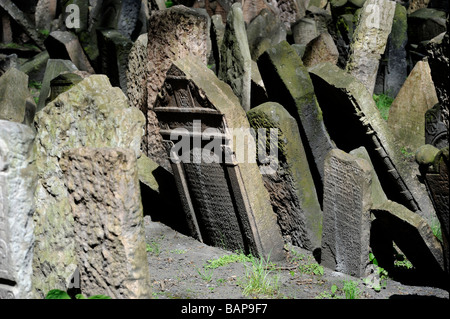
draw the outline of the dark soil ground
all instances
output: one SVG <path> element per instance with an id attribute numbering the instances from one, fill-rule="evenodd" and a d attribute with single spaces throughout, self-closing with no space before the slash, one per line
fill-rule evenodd
<path id="1" fill-rule="evenodd" d="M 220 248 L 208 246 L 194 239 L 177 232 L 162 223 L 150 221 L 150 217 L 146 216 L 145 222 L 148 257 L 151 273 L 153 299 L 252 299 L 256 298 L 283 299 L 346 299 L 344 291 L 344 281 L 355 283 L 356 287 L 353 291 L 358 299 L 415 299 L 442 300 L 449 299 L 449 292 L 444 289 L 430 286 L 401 283 L 391 278 L 387 279 L 386 286 L 378 292 L 364 284 L 361 279 L 342 274 L 323 267 L 319 267 L 309 251 L 293 246 L 286 246 L 286 260 L 265 268 L 269 271 L 268 278 L 272 279 L 271 290 L 265 293 L 254 291 L 244 295 L 244 290 L 248 283 L 248 276 L 252 271 L 252 263 L 248 261 L 239 261 L 215 268 L 207 268 L 211 260 L 222 260 L 226 256 L 234 253 Z"/>

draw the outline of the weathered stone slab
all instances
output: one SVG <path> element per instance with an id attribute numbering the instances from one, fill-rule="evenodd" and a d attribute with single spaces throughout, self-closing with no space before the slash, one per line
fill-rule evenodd
<path id="1" fill-rule="evenodd" d="M 260 12 L 264 9 L 273 11 L 272 7 L 268 5 L 268 2 L 264 0 L 248 0 L 243 2 L 242 10 L 243 12 L 243 16 L 244 20 L 247 25 L 250 24 L 251 21 L 258 16 Z"/>
<path id="2" fill-rule="evenodd" d="M 383 228 L 383 232 L 392 239 L 405 255 L 406 257 L 421 274 L 433 279 L 442 277 L 444 268 L 443 254 L 441 244 L 434 235 L 430 226 L 423 218 L 407 209 L 407 208 L 397 203 L 388 201 L 383 204 L 372 208 L 371 212 L 381 224 Z"/>
<path id="3" fill-rule="evenodd" d="M 264 81 L 269 100 L 278 102 L 285 107 L 288 111 L 297 121 L 308 158 L 314 160 L 309 162 L 310 168 L 316 183 L 316 188 L 319 192 L 322 188 L 321 183 L 323 179 L 323 166 L 324 160 L 329 151 L 334 147 L 330 139 L 322 118 L 322 112 L 317 102 L 312 83 L 307 71 L 303 65 L 302 61 L 293 48 L 285 41 L 266 51 L 257 61 L 263 81 Z"/>
<path id="4" fill-rule="evenodd" d="M 425 144 L 425 113 L 436 104 L 438 100 L 428 63 L 425 61 L 419 61 L 414 67 L 391 105 L 389 109 L 388 126 L 394 137 L 394 140 L 398 148 L 402 149 L 409 153 L 414 152 L 422 145 Z"/>
<path id="5" fill-rule="evenodd" d="M 36 185 L 36 171 L 33 145 L 35 134 L 33 130 L 28 126 L 13 122 L 0 120 L 0 299 L 8 299 L 12 298 L 27 299 L 31 297 L 31 289 L 32 261 L 34 241 L 33 231 L 34 227 L 32 217 L 34 213 L 34 193 Z"/>
<path id="6" fill-rule="evenodd" d="M 429 8 L 421 8 L 408 15 L 408 34 L 409 42 L 412 43 L 418 44 L 423 41 L 430 40 L 440 34 L 446 31 L 446 12 L 435 9 Z"/>
<path id="7" fill-rule="evenodd" d="M 46 48 L 49 53 L 51 59 L 56 59 L 71 60 L 78 69 L 82 71 L 86 71 L 90 73 L 94 74 L 95 72 L 82 48 L 78 39 L 76 35 L 70 32 L 66 31 L 54 31 L 46 38 L 45 43 Z"/>
<path id="8" fill-rule="evenodd" d="M 260 73 L 259 70 L 257 63 L 255 61 L 251 60 L 251 78 L 250 101 L 250 107 L 252 108 L 269 101 L 268 100 L 267 93 L 266 94 L 265 86 Z"/>
<path id="9" fill-rule="evenodd" d="M 334 41 L 330 34 L 326 32 L 322 33 L 316 38 L 309 42 L 306 46 L 303 58 L 303 62 L 305 67 L 309 67 L 319 63 L 328 62 L 335 64 L 338 62 L 339 54 L 338 50 Z"/>
<path id="10" fill-rule="evenodd" d="M 311 41 L 320 35 L 320 31 L 315 20 L 311 18 L 303 18 L 296 21 L 292 26 L 292 30 L 295 44 L 300 44 L 307 45 Z"/>
<path id="11" fill-rule="evenodd" d="M 266 9 L 263 9 L 256 18 L 253 19 L 247 27 L 247 36 L 252 59 L 256 61 L 261 54 L 269 48 L 277 44 L 286 39 L 287 33 L 285 26 L 278 15 L 271 11 Z"/>
<path id="12" fill-rule="evenodd" d="M 37 29 L 42 30 L 50 30 L 51 24 L 55 18 L 57 6 L 57 0 L 39 0 L 36 5 L 35 20 L 35 24 Z"/>
<path id="13" fill-rule="evenodd" d="M 273 174 L 263 174 L 263 180 L 271 197 L 271 201 L 278 218 L 278 222 L 285 242 L 314 251 L 321 248 L 322 228 L 322 213 L 311 174 L 296 120 L 278 103 L 267 102 L 250 110 L 247 114 L 251 127 L 256 130 L 264 129 L 260 134 L 258 130 L 258 139 L 262 133 L 269 135 L 269 130 L 275 130 L 271 134 L 277 134 L 278 162 L 276 170 Z M 257 164 L 264 167 L 264 163 L 260 159 Z M 266 145 L 262 146 L 258 144 L 259 148 L 263 147 L 265 152 Z M 270 135 L 270 142 L 272 147 L 272 135 Z"/>
<path id="14" fill-rule="evenodd" d="M 270 201 L 269 195 L 264 186 L 260 172 L 254 158 L 245 157 L 245 153 L 254 148 L 252 134 L 248 135 L 250 127 L 246 115 L 239 102 L 229 86 L 220 80 L 199 60 L 193 57 L 188 57 L 174 62 L 168 73 L 161 92 L 155 104 L 155 109 L 161 128 L 160 132 L 166 141 L 177 185 L 183 204 L 187 222 L 192 236 L 210 245 L 225 247 L 230 250 L 240 249 L 258 256 L 275 260 L 283 259 L 283 242 Z M 211 142 L 203 147 L 202 140 Z"/>
<path id="15" fill-rule="evenodd" d="M 36 212 L 34 216 L 36 243 L 33 264 L 34 273 L 33 277 L 34 297 L 43 297 L 50 289 L 58 289 L 67 290 L 71 278 L 76 268 L 75 252 L 74 221 L 68 198 L 68 193 L 64 185 L 64 177 L 58 162 L 62 153 L 70 148 L 85 147 L 120 147 L 133 149 L 137 157 L 140 152 L 140 146 L 144 123 L 145 119 L 141 112 L 135 108 L 129 107 L 127 98 L 119 88 L 112 87 L 106 75 L 91 75 L 67 91 L 61 94 L 36 115 L 35 122 L 37 133 L 35 145 L 37 150 L 36 161 L 38 172 L 38 184 L 35 195 L 36 207 Z"/>
<path id="16" fill-rule="evenodd" d="M 385 50 L 388 37 L 391 31 L 395 10 L 395 2 L 387 0 L 367 0 L 364 4 L 359 17 L 359 21 L 353 36 L 352 42 L 350 48 L 350 55 L 346 70 L 354 76 L 364 84 L 371 95 L 374 90 L 380 59 Z"/>
<path id="17" fill-rule="evenodd" d="M 34 81 L 38 82 L 42 82 L 44 77 L 45 71 L 46 66 L 49 59 L 49 55 L 47 51 L 43 51 L 43 52 L 36 54 L 33 58 L 22 64 L 17 68 L 29 76 L 29 82 Z"/>
<path id="18" fill-rule="evenodd" d="M 28 87 L 28 76 L 24 73 L 15 68 L 11 68 L 0 76 L 0 96 L 2 97 L 0 101 L 0 119 L 10 121 L 16 122 L 28 125 L 31 125 L 36 111 L 36 105 L 30 94 Z"/>
<path id="19" fill-rule="evenodd" d="M 133 42 L 127 37 L 117 30 L 99 30 L 97 34 L 98 44 L 100 56 L 99 57 L 99 64 L 101 72 L 109 77 L 112 85 L 120 87 L 125 94 L 127 91 L 127 78 L 126 74 L 128 62 L 128 57 L 133 44 Z"/>
<path id="20" fill-rule="evenodd" d="M 404 151 L 397 147 L 386 122 L 381 116 L 371 95 L 360 81 L 336 66 L 324 62 L 309 69 L 314 86 L 322 111 L 323 119 L 331 138 L 339 149 L 348 152 L 363 145 L 367 149 L 383 188 L 388 198 L 405 206 L 409 209 L 421 215 L 429 221 L 433 219 L 434 211 L 425 187 L 419 180 L 416 174 L 411 173 L 412 168 L 418 171 L 417 166 L 410 162 L 413 158 L 406 157 Z"/>
<path id="21" fill-rule="evenodd" d="M 73 72 L 67 72 L 59 75 L 55 78 L 51 80 L 50 85 L 50 95 L 48 101 L 49 102 L 53 101 L 58 95 L 68 90 L 80 82 L 85 78 L 91 74 L 81 71 L 75 71 Z"/>
<path id="22" fill-rule="evenodd" d="M 286 30 L 291 31 L 291 25 L 294 23 L 304 15 L 305 8 L 299 6 L 300 2 L 293 0 L 276 0 L 277 6 L 279 11 L 278 16 L 279 14 L 281 21 L 285 24 Z"/>
<path id="23" fill-rule="evenodd" d="M 444 256 L 444 265 L 448 277 L 450 268 L 449 255 L 449 177 L 448 173 L 449 161 L 449 150 L 448 146 L 440 151 L 435 148 L 431 153 L 435 155 L 428 159 L 421 159 L 423 150 L 425 153 L 430 153 L 430 151 L 425 151 L 425 147 L 430 146 L 425 144 L 416 154 L 416 160 L 421 166 L 421 172 L 424 177 L 425 183 L 432 199 L 441 228 Z"/>
<path id="24" fill-rule="evenodd" d="M 141 110 L 147 117 L 146 132 L 143 139 L 142 149 L 144 153 L 163 167 L 169 170 L 171 169 L 166 157 L 166 153 L 162 144 L 162 140 L 159 134 L 159 126 L 153 108 L 155 101 L 172 61 L 186 56 L 192 54 L 200 58 L 206 66 L 207 60 L 207 43 L 209 36 L 209 31 L 208 16 L 193 9 L 182 6 L 175 6 L 165 10 L 152 12 L 149 22 L 148 43 L 148 53 L 147 68 L 148 72 L 147 87 L 147 105 Z"/>
<path id="25" fill-rule="evenodd" d="M 70 72 L 78 70 L 76 66 L 69 60 L 53 59 L 48 59 L 47 64 L 42 84 L 38 102 L 37 111 L 39 111 L 44 108 L 46 104 L 50 94 L 50 84 L 53 79 L 64 72 Z"/>
<path id="26" fill-rule="evenodd" d="M 240 101 L 242 108 L 246 111 L 250 110 L 250 97 L 251 75 L 251 59 L 241 4 L 239 3 L 234 3 L 228 15 L 222 44 L 220 49 L 221 53 L 220 55 L 221 59 L 218 74 L 219 79 L 230 85 L 233 91 Z"/>
<path id="27" fill-rule="evenodd" d="M 380 64 L 375 91 L 377 91 L 377 85 L 379 88 L 377 94 L 384 93 L 394 98 L 396 97 L 407 77 L 408 71 L 406 46 L 408 42 L 407 29 L 407 18 L 406 9 L 402 4 L 396 3 L 395 12 L 391 31 L 384 54 L 384 59 Z"/>
<path id="28" fill-rule="evenodd" d="M 366 267 L 369 261 L 370 225 L 371 190 L 372 174 L 370 164 L 366 161 L 348 154 L 338 149 L 333 149 L 329 154 L 325 162 L 323 221 L 323 231 L 321 257 L 321 263 L 328 268 L 350 275 L 360 277 L 365 276 Z"/>
<path id="29" fill-rule="evenodd" d="M 71 207 L 74 219 L 75 247 L 80 274 L 80 287 L 83 294 L 89 296 L 99 294 L 107 295 L 115 299 L 151 298 L 150 273 L 147 258 L 142 206 L 138 176 L 135 151 L 130 149 L 116 148 L 77 148 L 64 152 L 59 163 L 64 174 Z"/>

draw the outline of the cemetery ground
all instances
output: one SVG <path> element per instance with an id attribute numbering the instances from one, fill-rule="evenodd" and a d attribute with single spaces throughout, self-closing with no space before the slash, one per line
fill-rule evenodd
<path id="1" fill-rule="evenodd" d="M 294 246 L 285 246 L 286 260 L 274 263 L 263 261 L 246 256 L 240 252 L 234 252 L 206 245 L 190 237 L 184 235 L 159 222 L 154 222 L 146 215 L 145 226 L 148 259 L 151 272 L 152 298 L 157 299 L 297 299 L 397 299 L 437 300 L 449 299 L 449 293 L 445 289 L 414 283 L 414 269 L 408 269 L 407 262 L 398 263 L 405 274 L 403 279 L 391 278 L 389 274 L 382 281 L 383 288 L 378 292 L 364 284 L 362 279 L 342 274 L 319 265 L 310 251 Z"/>

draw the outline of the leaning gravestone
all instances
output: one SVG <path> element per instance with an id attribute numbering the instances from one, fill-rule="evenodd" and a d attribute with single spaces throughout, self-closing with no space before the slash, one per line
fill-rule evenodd
<path id="1" fill-rule="evenodd" d="M 434 146 L 440 149 L 448 147 L 449 143 L 448 136 L 448 129 L 444 121 L 444 111 L 443 105 L 439 103 L 434 105 L 431 109 L 427 110 L 425 114 L 425 144 L 429 144 Z"/>
<path id="2" fill-rule="evenodd" d="M 167 160 L 166 155 L 159 132 L 159 126 L 153 108 L 158 94 L 172 61 L 186 56 L 192 54 L 200 58 L 206 66 L 207 60 L 207 43 L 209 36 L 209 16 L 193 9 L 182 6 L 175 6 L 165 10 L 157 11 L 153 11 L 149 21 L 148 44 L 147 48 L 148 52 L 147 69 L 148 74 L 147 83 L 147 103 L 141 110 L 146 116 L 146 128 L 142 148 L 143 152 L 152 159 L 163 167 L 170 170 L 170 166 Z"/>
<path id="3" fill-rule="evenodd" d="M 264 187 L 261 175 L 255 159 L 250 154 L 246 159 L 245 154 L 255 147 L 246 115 L 239 102 L 229 86 L 220 80 L 199 60 L 194 57 L 188 57 L 174 62 L 168 73 L 155 105 L 155 109 L 161 128 L 160 132 L 166 143 L 178 189 L 182 202 L 191 236 L 207 244 L 222 247 L 231 250 L 239 250 L 273 260 L 283 259 L 283 240 L 272 209 L 268 192 Z"/>
<path id="4" fill-rule="evenodd" d="M 322 63 L 309 69 L 314 86 L 322 111 L 322 116 L 331 138 L 339 149 L 349 152 L 354 149 L 363 146 L 367 149 L 381 183 L 388 198 L 405 206 L 412 211 L 420 214 L 429 221 L 433 220 L 434 211 L 426 190 L 415 174 L 411 175 L 411 169 L 417 169 L 413 162 L 406 166 L 404 151 L 397 147 L 385 120 L 381 116 L 372 97 L 362 83 L 353 76 L 336 66 L 329 63 Z"/>
<path id="5" fill-rule="evenodd" d="M 79 270 L 81 293 L 87 296 L 102 294 L 115 299 L 123 299 L 150 298 L 151 294 L 148 263 L 146 249 L 142 206 L 135 151 L 130 149 L 118 148 L 89 148 L 83 147 L 64 152 L 59 163 L 65 177 L 69 199 L 74 219 L 75 248 Z"/>
<path id="6" fill-rule="evenodd" d="M 369 260 L 370 230 L 370 214 L 369 210 L 372 204 L 371 197 L 372 169 L 367 161 L 348 154 L 338 149 L 333 149 L 328 155 L 325 162 L 323 220 L 323 231 L 321 257 L 321 263 L 328 268 L 357 277 L 363 277 Z"/>
<path id="7" fill-rule="evenodd" d="M 424 176 L 425 183 L 432 199 L 441 227 L 444 255 L 444 263 L 448 277 L 450 267 L 449 254 L 449 184 L 449 177 L 448 173 L 449 161 L 449 150 L 448 146 L 441 150 L 435 149 L 431 151 L 431 154 L 436 154 L 428 159 L 422 160 L 422 153 L 429 145 L 424 145 L 416 154 L 416 160 L 421 166 L 422 175 Z"/>
<path id="8" fill-rule="evenodd" d="M 26 299 L 31 298 L 31 288 L 32 262 L 34 239 L 33 230 L 34 226 L 32 218 L 34 211 L 34 204 L 33 197 L 36 184 L 36 171 L 33 145 L 35 134 L 33 130 L 28 126 L 13 122 L 0 120 L 0 299 Z"/>
<path id="9" fill-rule="evenodd" d="M 352 42 L 350 46 L 350 55 L 346 70 L 363 83 L 371 95 L 374 90 L 381 55 L 384 53 L 388 37 L 391 31 L 395 10 L 395 2 L 387 0 L 367 0 L 361 10 L 358 24 L 354 32 Z"/>
<path id="10" fill-rule="evenodd" d="M 316 38 L 309 42 L 306 46 L 304 54 L 302 59 L 305 66 L 309 67 L 322 62 L 329 62 L 333 64 L 337 64 L 339 56 L 339 53 L 335 43 L 331 35 L 327 32 L 323 32 Z"/>
<path id="11" fill-rule="evenodd" d="M 259 147 L 265 152 L 275 153 L 271 150 L 276 147 L 277 164 L 272 174 L 263 174 L 263 180 L 271 198 L 272 205 L 277 215 L 279 224 L 285 241 L 297 246 L 313 251 L 320 248 L 322 233 L 322 213 L 309 167 L 305 152 L 296 121 L 279 103 L 268 102 L 251 109 L 247 114 L 250 124 L 254 130 L 258 132 L 258 140 L 264 135 L 270 135 L 270 150 L 266 150 L 266 145 L 262 145 L 258 142 L 258 156 L 260 156 Z M 266 159 L 264 155 L 258 162 L 259 167 L 264 167 Z M 277 144 L 271 140 L 275 137 L 271 134 L 277 134 Z M 262 138 L 262 144 L 266 144 Z M 271 160 L 267 159 L 270 165 Z"/>
<path id="12" fill-rule="evenodd" d="M 234 93 L 239 99 L 244 110 L 246 111 L 250 110 L 250 96 L 251 74 L 251 59 L 241 5 L 240 3 L 234 3 L 228 15 L 223 39 L 220 51 L 220 64 L 218 74 L 219 79 L 230 85 Z"/>
<path id="13" fill-rule="evenodd" d="M 321 111 L 314 92 L 314 88 L 308 73 L 296 51 L 285 41 L 269 49 L 261 55 L 257 62 L 268 96 L 269 100 L 275 101 L 284 106 L 287 110 L 297 121 L 304 146 L 309 158 L 314 159 L 309 164 L 315 180 L 317 190 L 322 189 L 321 182 L 323 179 L 323 165 L 325 157 L 328 153 L 334 147 L 323 122 Z"/>
<path id="14" fill-rule="evenodd" d="M 58 162 L 64 150 L 79 147 L 121 147 L 133 149 L 138 157 L 140 150 L 141 138 L 143 134 L 144 117 L 140 111 L 135 108 L 129 107 L 127 98 L 119 88 L 112 87 L 107 77 L 103 75 L 91 75 L 80 82 L 69 90 L 61 94 L 36 115 L 35 124 L 37 130 L 36 143 L 36 161 L 38 172 L 38 183 L 35 195 L 36 211 L 34 215 L 36 243 L 33 264 L 33 276 L 34 296 L 43 297 L 50 289 L 58 289 L 67 290 L 71 277 L 76 268 L 74 233 L 74 221 L 62 172 Z"/>
<path id="15" fill-rule="evenodd" d="M 1 98 L 0 103 L 0 119 L 10 121 L 16 122 L 28 125 L 32 125 L 34 116 L 36 111 L 36 105 L 31 96 L 28 86 L 28 76 L 15 68 L 11 68 L 0 76 L 0 94 Z"/>

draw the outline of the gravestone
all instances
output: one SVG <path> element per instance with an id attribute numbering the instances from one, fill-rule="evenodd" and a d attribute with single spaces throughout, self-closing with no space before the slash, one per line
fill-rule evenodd
<path id="1" fill-rule="evenodd" d="M 250 97 L 251 75 L 251 59 L 241 5 L 239 2 L 233 4 L 227 18 L 227 22 L 222 43 L 220 50 L 220 64 L 218 74 L 219 79 L 230 85 L 233 91 L 240 101 L 242 108 L 246 111 L 250 110 Z"/>
<path id="2" fill-rule="evenodd" d="M 390 201 L 386 201 L 381 205 L 374 206 L 371 211 L 382 228 L 384 235 L 389 237 L 399 248 L 417 270 L 419 274 L 427 280 L 437 281 L 442 281 L 444 266 L 443 253 L 441 244 L 433 233 L 431 228 L 427 222 L 420 216 L 414 213 L 398 203 Z M 393 266 L 385 266 L 388 269 Z"/>
<path id="3" fill-rule="evenodd" d="M 247 27 L 247 36 L 252 60 L 256 60 L 261 54 L 269 48 L 281 42 L 281 41 L 286 40 L 287 34 L 286 28 L 278 15 L 271 11 L 266 9 L 263 9 L 256 18 L 253 19 Z"/>
<path id="4" fill-rule="evenodd" d="M 266 92 L 264 83 L 261 77 L 257 63 L 255 61 L 251 60 L 251 77 L 250 100 L 250 107 L 252 108 L 257 106 L 266 102 L 268 102 L 267 94 Z"/>
<path id="5" fill-rule="evenodd" d="M 354 32 L 352 42 L 350 46 L 350 54 L 346 69 L 350 73 L 363 83 L 371 95 L 374 90 L 381 55 L 384 53 L 388 37 L 391 31 L 395 10 L 395 2 L 388 0 L 367 0 L 361 10 L 357 27 Z"/>
<path id="6" fill-rule="evenodd" d="M 24 73 L 15 68 L 11 68 L 0 76 L 0 96 L 2 97 L 0 101 L 0 119 L 10 121 L 16 122 L 32 126 L 33 119 L 36 111 L 36 106 L 28 88 L 28 76 Z"/>
<path id="7" fill-rule="evenodd" d="M 229 86 L 220 80 L 200 60 L 193 57 L 175 60 L 169 71 L 155 105 L 155 109 L 170 159 L 191 236 L 209 245 L 224 247 L 229 250 L 239 250 L 273 260 L 280 260 L 283 256 L 283 240 L 272 209 L 268 192 L 264 187 L 260 171 L 251 152 L 255 147 L 246 115 L 239 102 Z"/>
<path id="8" fill-rule="evenodd" d="M 50 82 L 50 95 L 48 99 L 48 103 L 52 101 L 60 94 L 68 90 L 83 80 L 85 77 L 90 76 L 90 74 L 82 71 L 76 71 L 68 73 L 70 72 L 61 74 L 55 78 Z"/>
<path id="9" fill-rule="evenodd" d="M 425 144 L 429 144 L 434 146 L 439 149 L 443 148 L 448 147 L 449 143 L 448 138 L 448 128 L 445 124 L 444 119 L 444 110 L 441 103 L 437 103 L 433 107 L 426 111 L 425 116 Z"/>
<path id="10" fill-rule="evenodd" d="M 322 213 L 309 167 L 306 155 L 296 121 L 279 103 L 268 102 L 251 109 L 247 114 L 251 127 L 256 131 L 263 128 L 263 132 L 258 132 L 258 140 L 261 134 L 269 134 L 269 130 L 274 130 L 272 134 L 277 134 L 278 162 L 277 168 L 273 174 L 263 174 L 263 180 L 271 198 L 272 205 L 277 215 L 278 220 L 285 242 L 308 249 L 313 252 L 321 247 L 322 227 Z M 258 142 L 258 147 L 266 151 L 266 145 L 262 146 Z M 264 168 L 263 160 L 259 160 L 257 164 Z M 270 143 L 272 148 L 273 138 L 270 134 Z"/>
<path id="11" fill-rule="evenodd" d="M 76 35 L 70 32 L 66 31 L 52 31 L 45 41 L 45 46 L 48 52 L 51 59 L 55 59 L 70 60 L 79 70 L 88 72 L 94 74 L 95 72 L 90 63 Z"/>
<path id="12" fill-rule="evenodd" d="M 44 108 L 46 104 L 50 94 L 50 87 L 51 81 L 59 75 L 65 72 L 72 72 L 78 70 L 76 66 L 69 60 L 53 59 L 48 59 L 47 64 L 44 75 L 38 101 L 37 112 Z"/>
<path id="13" fill-rule="evenodd" d="M 408 71 L 406 45 L 408 41 L 407 32 L 407 19 L 406 8 L 397 2 L 396 6 L 392 27 L 382 61 L 380 64 L 379 72 L 375 89 L 375 94 L 384 93 L 394 98 L 396 97 L 408 75 Z"/>
<path id="14" fill-rule="evenodd" d="M 171 169 L 167 159 L 165 150 L 162 144 L 162 140 L 159 134 L 159 128 L 156 116 L 153 110 L 154 103 L 164 81 L 167 71 L 171 65 L 172 61 L 186 56 L 192 54 L 199 57 L 206 66 L 208 53 L 207 43 L 209 36 L 209 17 L 193 9 L 182 6 L 175 6 L 165 10 L 159 11 L 153 11 L 149 20 L 147 73 L 148 71 L 147 86 L 147 103 L 141 111 L 146 115 L 146 128 L 142 148 L 143 152 L 160 165 L 169 170 Z"/>
<path id="15" fill-rule="evenodd" d="M 127 95 L 131 105 L 141 110 L 146 107 L 147 99 L 147 85 L 146 81 L 148 76 L 148 71 L 146 67 L 148 54 L 147 50 L 148 38 L 148 34 L 141 34 L 133 45 L 128 56 L 128 62 L 126 71 Z"/>
<path id="16" fill-rule="evenodd" d="M 446 31 L 446 15 L 445 11 L 443 11 L 431 8 L 421 8 L 408 15 L 408 38 L 410 43 L 419 44 L 420 42 L 430 40 L 440 34 Z"/>
<path id="17" fill-rule="evenodd" d="M 438 100 L 428 63 L 425 61 L 418 61 L 414 67 L 391 105 L 389 109 L 388 126 L 394 137 L 394 140 L 398 148 L 403 149 L 407 152 L 415 152 L 421 145 L 425 144 L 425 113 L 436 104 Z"/>
<path id="18" fill-rule="evenodd" d="M 316 38 L 309 42 L 306 46 L 304 54 L 302 59 L 305 67 L 309 67 L 319 63 L 325 62 L 329 62 L 333 64 L 337 64 L 339 56 L 339 53 L 335 43 L 332 36 L 327 32 L 322 33 Z"/>
<path id="19" fill-rule="evenodd" d="M 367 149 L 381 183 L 388 198 L 401 204 L 424 217 L 428 221 L 432 221 L 434 217 L 434 211 L 425 187 L 411 170 L 418 170 L 417 165 L 411 162 L 411 158 L 396 145 L 392 134 L 376 106 L 372 96 L 361 82 L 354 77 L 338 67 L 329 63 L 325 63 L 312 66 L 309 70 L 322 112 L 322 116 L 331 138 L 339 149 L 348 152 L 363 145 Z"/>
<path id="20" fill-rule="evenodd" d="M 292 26 L 292 30 L 294 41 L 294 43 L 299 44 L 307 45 L 311 41 L 319 36 L 321 31 L 317 25 L 317 22 L 311 18 L 306 17 L 298 20 Z"/>
<path id="21" fill-rule="evenodd" d="M 211 29 L 210 31 L 212 48 L 212 54 L 214 59 L 215 65 L 216 73 L 220 66 L 221 53 L 220 50 L 222 45 L 225 29 L 225 25 L 222 20 L 222 17 L 219 15 L 213 15 L 211 18 Z"/>
<path id="22" fill-rule="evenodd" d="M 279 15 L 281 20 L 285 26 L 287 31 L 291 31 L 291 25 L 303 16 L 305 12 L 304 13 L 305 8 L 299 6 L 299 2 L 295 0 L 276 0 L 277 6 L 279 11 L 278 15 Z"/>
<path id="23" fill-rule="evenodd" d="M 49 55 L 47 51 L 43 51 L 37 54 L 32 58 L 28 60 L 19 66 L 18 65 L 18 69 L 23 72 L 29 76 L 29 82 L 33 81 L 38 82 L 42 82 L 43 80 L 46 69 L 46 66 L 49 59 Z"/>
<path id="24" fill-rule="evenodd" d="M 75 248 L 79 270 L 81 293 L 87 296 L 102 294 L 115 299 L 139 299 L 151 297 L 150 273 L 147 258 L 144 228 L 143 214 L 135 151 L 130 149 L 118 148 L 95 148 L 81 147 L 64 152 L 59 162 L 61 168 L 64 174 L 74 221 Z"/>
<path id="25" fill-rule="evenodd" d="M 440 223 L 442 236 L 444 256 L 444 263 L 448 278 L 450 268 L 449 259 L 449 177 L 448 173 L 449 161 L 449 149 L 448 146 L 440 150 L 434 149 L 433 155 L 430 159 L 420 161 L 419 159 L 422 148 L 416 153 L 416 160 L 421 166 L 422 177 L 424 176 L 425 183 L 432 199 L 433 204 L 436 210 L 436 214 Z"/>
<path id="26" fill-rule="evenodd" d="M 322 189 L 323 171 L 323 165 L 325 157 L 328 153 L 334 147 L 323 122 L 321 111 L 314 92 L 314 88 L 308 73 L 301 60 L 292 47 L 285 40 L 279 44 L 266 51 L 257 61 L 261 75 L 265 85 L 269 100 L 275 101 L 284 106 L 287 110 L 297 121 L 305 150 L 307 153 L 309 164 L 318 192 Z M 321 193 L 319 193 L 319 198 L 321 201 Z"/>
<path id="27" fill-rule="evenodd" d="M 321 257 L 321 264 L 333 270 L 357 277 L 364 277 L 366 268 L 369 262 L 370 226 L 371 189 L 372 175 L 370 164 L 366 161 L 348 154 L 338 149 L 333 149 L 328 155 L 325 161 L 323 217 L 323 231 Z"/>
<path id="28" fill-rule="evenodd" d="M 36 184 L 36 174 L 33 145 L 35 134 L 33 130 L 28 126 L 13 122 L 0 120 L 0 299 L 27 299 L 31 297 L 31 288 L 32 260 L 34 240 L 33 231 L 34 226 L 32 218 L 34 211 L 33 197 Z"/>
<path id="29" fill-rule="evenodd" d="M 74 221 L 62 172 L 59 163 L 62 153 L 70 148 L 85 147 L 120 147 L 133 149 L 138 157 L 140 150 L 140 145 L 145 120 L 143 114 L 135 108 L 129 107 L 127 98 L 119 88 L 112 87 L 106 75 L 91 75 L 67 91 L 61 94 L 36 114 L 35 123 L 37 134 L 35 143 L 36 149 L 36 162 L 38 173 L 38 185 L 35 193 L 36 211 L 34 215 L 36 244 L 33 260 L 33 280 L 34 294 L 35 298 L 41 298 L 51 289 L 67 290 L 71 277 L 76 269 L 75 248 Z"/>
<path id="30" fill-rule="evenodd" d="M 39 0 L 36 6 L 35 18 L 36 24 L 36 28 L 40 30 L 50 30 L 52 21 L 55 19 L 57 6 L 57 0 Z"/>
<path id="31" fill-rule="evenodd" d="M 265 0 L 248 0 L 243 2 L 243 6 L 242 8 L 244 21 L 248 26 L 252 20 L 259 15 L 260 12 L 264 9 L 270 10 L 273 11 L 272 7 L 268 5 L 269 2 Z"/>
<path id="32" fill-rule="evenodd" d="M 101 72 L 109 77 L 112 85 L 120 87 L 125 94 L 127 91 L 127 77 L 126 73 L 127 69 L 129 53 L 133 45 L 132 41 L 117 30 L 113 30 L 99 30 L 97 34 L 99 53 L 99 64 Z"/>

